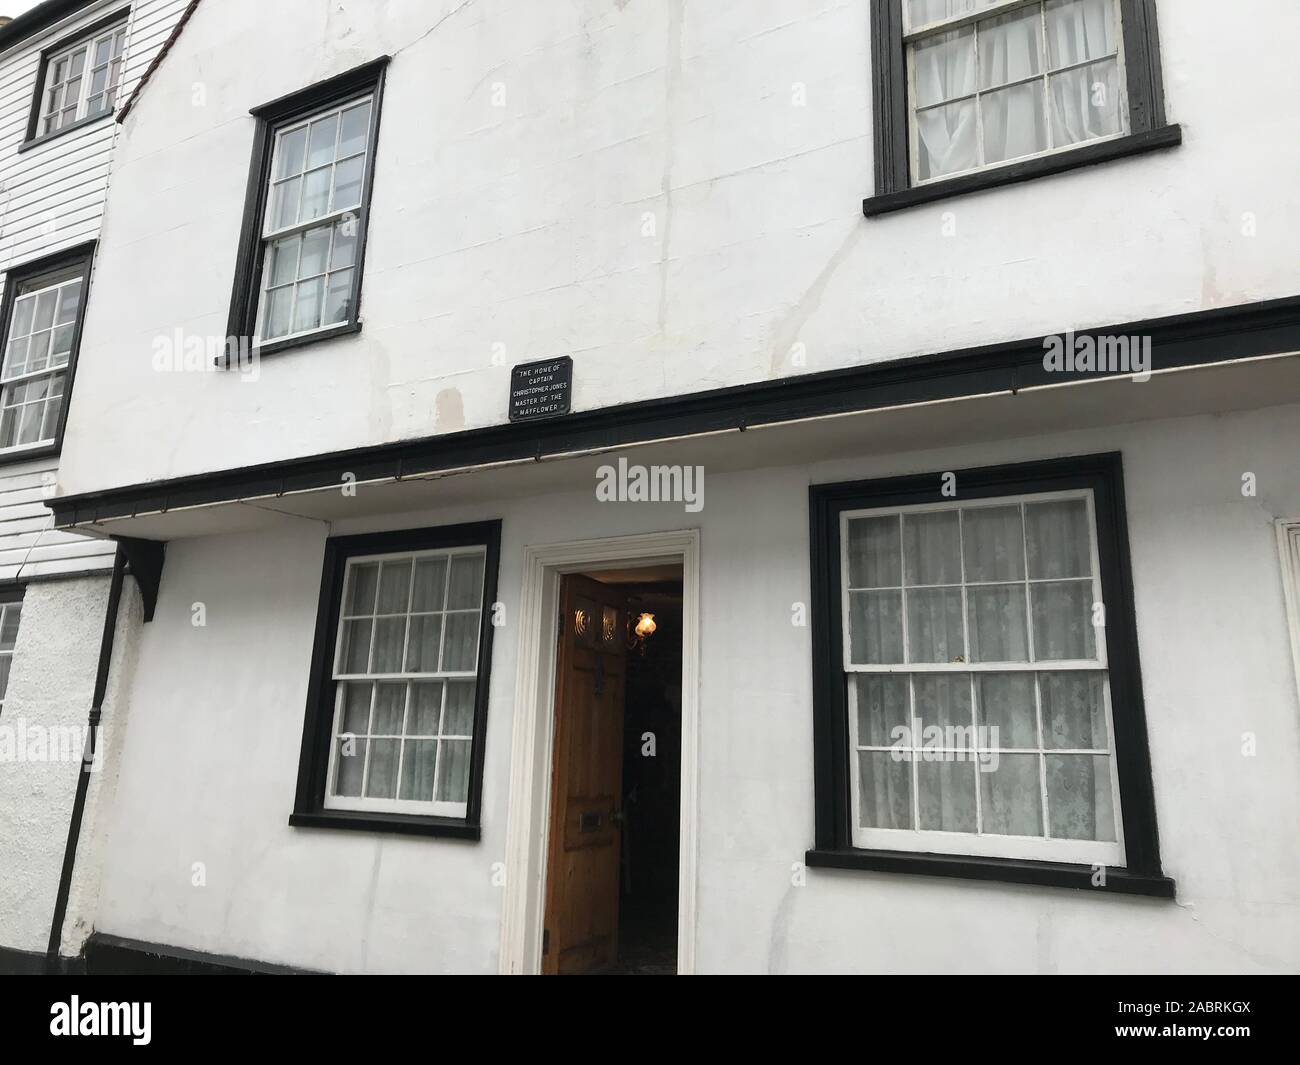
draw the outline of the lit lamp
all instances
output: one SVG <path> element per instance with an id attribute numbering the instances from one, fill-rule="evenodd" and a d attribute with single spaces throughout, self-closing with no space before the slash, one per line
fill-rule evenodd
<path id="1" fill-rule="evenodd" d="M 644 655 L 646 638 L 655 632 L 657 627 L 654 614 L 649 612 L 642 612 L 637 616 L 635 624 L 628 635 L 627 641 L 628 649 L 639 648 Z M 629 625 L 631 622 L 631 615 L 629 614 Z"/>

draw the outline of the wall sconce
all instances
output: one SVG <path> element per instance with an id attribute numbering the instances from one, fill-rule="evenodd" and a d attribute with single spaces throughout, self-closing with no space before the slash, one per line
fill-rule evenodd
<path id="1" fill-rule="evenodd" d="M 649 612 L 643 612 L 636 616 L 635 625 L 632 624 L 633 615 L 629 612 L 628 619 L 630 630 L 627 640 L 628 649 L 640 648 L 644 654 L 644 641 L 656 631 L 657 626 L 654 614 Z"/>

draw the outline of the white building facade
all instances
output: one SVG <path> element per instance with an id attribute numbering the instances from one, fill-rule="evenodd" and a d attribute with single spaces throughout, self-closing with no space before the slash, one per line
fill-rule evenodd
<path id="1" fill-rule="evenodd" d="M 679 972 L 1292 972 L 1300 958 L 1300 859 L 1288 831 L 1300 814 L 1297 563 L 1300 510 L 1300 287 L 1291 246 L 1299 148 L 1280 137 L 1300 25 L 1291 4 L 1262 0 L 1248 22 L 1205 0 L 809 0 L 790 4 L 390 2 L 381 21 L 360 0 L 208 1 L 195 6 L 119 126 L 51 510 L 58 533 L 131 546 L 105 697 L 121 733 L 105 764 L 115 789 L 81 831 L 88 963 L 379 972 L 581 972 L 629 941 L 593 869 L 607 852 L 624 897 L 649 837 L 600 775 L 618 755 L 599 722 L 626 690 L 624 735 L 666 740 L 674 806 L 652 829 L 672 842 L 672 968 Z M 639 731 L 636 675 L 672 639 L 668 729 Z M 659 633 L 633 634 L 636 596 L 661 596 Z"/>

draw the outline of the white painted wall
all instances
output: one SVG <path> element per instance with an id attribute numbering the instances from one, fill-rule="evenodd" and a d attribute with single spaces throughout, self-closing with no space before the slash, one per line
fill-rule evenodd
<path id="1" fill-rule="evenodd" d="M 97 238 L 109 183 L 109 166 L 118 125 L 109 117 L 25 151 L 19 150 L 26 136 L 43 51 L 115 12 L 131 8 L 119 100 L 125 100 L 179 18 L 187 0 L 99 0 L 0 54 L 0 296 L 11 270 Z M 111 569 L 113 545 L 55 530 L 43 500 L 54 491 L 57 456 L 0 465 L 0 581 Z M 70 403 L 80 392 L 78 374 Z"/>
<path id="2" fill-rule="evenodd" d="M 24 758 L 0 763 L 0 947 L 43 952 L 47 945 L 83 748 L 63 741 L 56 761 L 53 744 L 42 745 L 51 758 L 32 762 L 38 732 L 48 738 L 53 730 L 74 730 L 82 739 L 91 705 L 110 582 L 104 575 L 36 582 L 28 584 L 0 726 L 12 739 L 0 747 L 7 754 L 11 743 L 24 746 Z M 99 749 L 101 770 L 91 775 L 78 859 L 65 926 L 64 953 L 75 956 L 89 931 L 96 904 L 105 811 L 111 801 L 125 728 L 126 710 L 116 697 L 130 679 L 142 611 L 133 580 L 125 581 Z"/>
<path id="3" fill-rule="evenodd" d="M 517 618 L 524 545 L 695 525 L 702 529 L 701 795 L 698 960 L 702 972 L 1130 972 L 1294 971 L 1300 963 L 1300 860 L 1291 829 L 1300 817 L 1300 716 L 1272 521 L 1300 513 L 1300 406 L 912 452 L 708 477 L 705 510 L 693 516 L 670 504 L 596 504 L 590 482 L 564 494 L 337 524 L 334 534 L 503 517 L 499 598 Z M 807 485 L 816 483 L 1115 450 L 1124 455 L 1138 627 L 1164 870 L 1178 881 L 1177 902 L 877 873 L 810 870 L 803 888 L 790 879 L 813 837 L 811 671 L 808 629 L 791 626 L 791 604 L 808 601 Z M 492 885 L 492 864 L 504 859 L 517 632 L 503 627 L 494 637 L 481 843 L 290 828 L 326 524 L 290 517 L 271 532 L 172 542 L 155 619 L 144 628 L 96 926 L 106 933 L 331 971 L 495 972 L 503 893 Z M 1241 474 L 1256 473 L 1258 497 L 1242 498 Z M 206 628 L 189 623 L 195 602 L 206 603 Z M 1259 737 L 1256 757 L 1240 753 L 1247 730 Z M 205 863 L 206 887 L 193 886 L 195 862 Z"/>
<path id="4" fill-rule="evenodd" d="M 1292 239 L 1300 198 L 1300 142 L 1286 134 L 1299 85 L 1300 9 L 1288 0 L 1254 0 L 1248 17 L 1227 17 L 1213 0 L 1166 0 L 1158 5 L 1169 118 L 1185 127 L 1182 147 L 865 221 L 859 204 L 873 189 L 867 0 L 777 0 L 724 4 L 692 0 L 389 0 L 379 20 L 369 0 L 228 0 L 203 4 L 124 128 L 77 388 L 98 402 L 73 406 L 59 486 L 69 494 L 505 421 L 509 364 L 565 352 L 575 355 L 575 409 L 1274 297 L 1300 292 Z M 267 359 L 255 384 L 228 373 L 156 373 L 151 362 L 157 337 L 224 335 L 255 123 L 249 109 L 384 54 L 393 55 L 380 132 L 360 334 Z M 806 86 L 807 106 L 793 106 L 795 84 Z"/>

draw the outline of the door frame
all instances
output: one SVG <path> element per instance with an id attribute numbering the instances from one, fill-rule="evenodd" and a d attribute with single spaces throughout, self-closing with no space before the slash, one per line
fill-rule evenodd
<path id="1" fill-rule="evenodd" d="M 541 968 L 555 712 L 556 626 L 561 575 L 575 572 L 596 573 L 603 569 L 635 567 L 677 562 L 682 565 L 681 772 L 678 908 L 678 974 L 694 973 L 695 964 L 698 834 L 699 614 L 700 530 L 689 529 L 525 547 L 519 614 L 519 637 L 506 842 L 506 870 L 499 970 L 507 974 L 538 974 Z"/>

